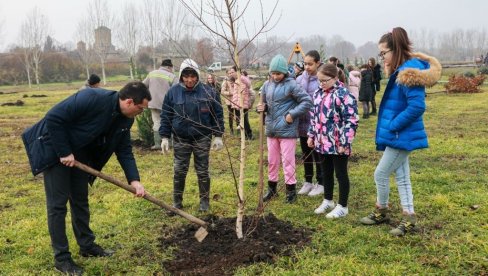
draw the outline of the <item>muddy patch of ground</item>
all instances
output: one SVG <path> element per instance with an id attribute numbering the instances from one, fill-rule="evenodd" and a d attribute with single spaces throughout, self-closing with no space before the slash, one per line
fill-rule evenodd
<path id="1" fill-rule="evenodd" d="M 259 218 L 258 224 L 254 217 L 246 217 L 243 223 L 245 238 L 238 240 L 235 231 L 235 224 L 236 218 L 226 218 L 208 217 L 203 219 L 212 225 L 208 228 L 209 235 L 200 243 L 193 236 L 199 227 L 193 224 L 187 225 L 183 228 L 173 229 L 165 229 L 159 239 L 160 247 L 165 250 L 169 247 L 175 247 L 174 254 L 174 259 L 163 263 L 165 269 L 173 275 L 231 275 L 237 267 L 259 262 L 274 262 L 279 256 L 292 256 L 292 249 L 298 249 L 310 243 L 313 230 L 305 228 L 294 228 L 290 222 L 280 220 L 271 214 Z"/>

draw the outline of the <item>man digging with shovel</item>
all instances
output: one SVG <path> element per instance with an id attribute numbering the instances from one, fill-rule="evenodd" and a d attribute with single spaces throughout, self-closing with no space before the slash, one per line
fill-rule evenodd
<path id="1" fill-rule="evenodd" d="M 43 173 L 48 215 L 48 225 L 55 261 L 55 269 L 71 275 L 81 275 L 84 270 L 73 261 L 69 249 L 65 223 L 68 201 L 70 205 L 73 231 L 80 249 L 80 255 L 84 257 L 103 257 L 112 255 L 113 251 L 107 250 L 95 243 L 95 236 L 89 225 L 90 215 L 88 201 L 88 183 L 94 182 L 94 177 L 74 166 L 76 160 L 86 164 L 100 171 L 114 152 L 115 153 L 129 183 L 135 190 L 136 196 L 142 197 L 146 194 L 141 182 L 132 150 L 130 135 L 130 129 L 134 121 L 134 117 L 147 108 L 151 97 L 147 87 L 142 82 L 130 82 L 118 92 L 97 88 L 90 88 L 82 90 L 62 101 L 52 108 L 41 121 L 26 130 L 22 135 L 33 174 Z"/>

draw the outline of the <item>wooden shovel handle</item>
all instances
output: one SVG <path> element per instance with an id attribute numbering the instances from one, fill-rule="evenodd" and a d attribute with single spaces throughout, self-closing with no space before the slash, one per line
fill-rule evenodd
<path id="1" fill-rule="evenodd" d="M 132 193 L 135 194 L 136 192 L 134 187 L 123 182 L 111 176 L 105 174 L 75 160 L 75 167 L 90 174 L 105 180 L 111 183 Z M 194 223 L 203 227 L 207 226 L 206 222 L 187 213 L 179 209 L 165 203 L 161 201 L 146 193 L 143 198 L 163 208 L 175 213 L 180 216 Z"/>

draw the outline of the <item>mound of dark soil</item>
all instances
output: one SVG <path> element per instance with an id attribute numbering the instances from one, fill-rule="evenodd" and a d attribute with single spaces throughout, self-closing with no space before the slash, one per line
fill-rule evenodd
<path id="1" fill-rule="evenodd" d="M 258 219 L 251 217 L 245 217 L 243 225 L 245 235 L 244 239 L 237 239 L 235 228 L 236 218 L 224 218 L 210 217 L 203 219 L 212 225 L 207 229 L 209 233 L 205 239 L 200 243 L 193 236 L 199 227 L 192 224 L 178 229 L 168 229 L 163 232 L 163 237 L 159 238 L 160 246 L 163 250 L 170 246 L 175 246 L 174 259 L 163 263 L 165 269 L 174 275 L 231 275 L 236 267 L 259 262 L 273 262 L 278 256 L 292 256 L 292 248 L 299 248 L 309 243 L 311 239 L 312 231 L 306 228 L 295 229 L 290 222 L 280 220 L 271 214 Z"/>

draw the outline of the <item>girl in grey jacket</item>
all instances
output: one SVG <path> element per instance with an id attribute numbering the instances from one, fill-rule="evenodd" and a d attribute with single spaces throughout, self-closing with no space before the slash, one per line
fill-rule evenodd
<path id="1" fill-rule="evenodd" d="M 310 95 L 302 89 L 293 78 L 288 76 L 287 63 L 285 59 L 282 55 L 277 55 L 272 60 L 269 68 L 271 79 L 264 84 L 262 91 L 264 100 L 263 105 L 258 105 L 257 110 L 260 112 L 266 112 L 266 131 L 268 151 L 268 193 L 264 196 L 263 201 L 268 201 L 278 195 L 276 191 L 280 164 L 282 159 L 286 188 L 286 203 L 292 203 L 296 201 L 296 182 L 295 159 L 296 140 L 298 137 L 298 118 L 310 110 L 312 106 L 312 101 Z"/>

